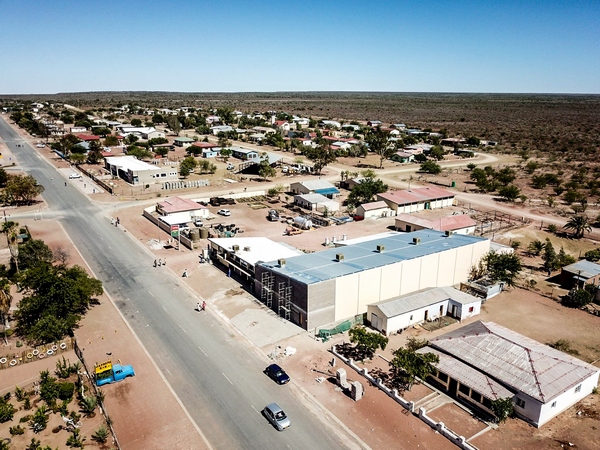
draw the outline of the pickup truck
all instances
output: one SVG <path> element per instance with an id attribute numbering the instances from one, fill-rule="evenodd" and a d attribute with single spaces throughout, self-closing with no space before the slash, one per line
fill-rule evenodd
<path id="1" fill-rule="evenodd" d="M 95 381 L 97 386 L 118 382 L 128 377 L 135 376 L 134 368 L 130 365 L 112 364 L 111 360 L 95 365 Z"/>

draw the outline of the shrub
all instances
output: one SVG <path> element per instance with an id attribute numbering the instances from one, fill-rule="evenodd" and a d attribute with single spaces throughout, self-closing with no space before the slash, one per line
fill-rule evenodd
<path id="1" fill-rule="evenodd" d="M 592 296 L 588 290 L 580 289 L 564 297 L 562 304 L 565 306 L 573 308 L 580 308 L 586 305 L 592 301 Z"/>
<path id="2" fill-rule="evenodd" d="M 47 408 L 44 406 L 40 406 L 36 411 L 32 417 L 30 423 L 30 425 L 34 431 L 34 432 L 38 432 L 46 428 L 49 419 L 47 415 Z"/>
<path id="3" fill-rule="evenodd" d="M 58 398 L 64 401 L 67 401 L 72 399 L 75 386 L 74 383 L 68 382 L 64 382 L 66 383 L 59 383 L 58 385 L 59 387 Z"/>
<path id="4" fill-rule="evenodd" d="M 23 401 L 25 397 L 25 391 L 18 386 L 15 386 L 15 396 L 18 401 Z"/>
<path id="5" fill-rule="evenodd" d="M 548 232 L 555 234 L 556 234 L 557 230 L 557 226 L 554 224 L 549 224 L 547 228 Z"/>
<path id="6" fill-rule="evenodd" d="M 25 430 L 19 425 L 15 425 L 17 426 L 11 427 L 9 429 L 9 433 L 12 435 L 10 436 L 20 435 L 24 434 Z"/>
<path id="7" fill-rule="evenodd" d="M 101 425 L 94 433 L 92 436 L 92 440 L 93 440 L 99 443 L 105 443 L 108 439 L 109 435 L 109 431 L 105 425 Z"/>
<path id="8" fill-rule="evenodd" d="M 87 415 L 91 415 L 94 411 L 97 405 L 97 400 L 95 396 L 86 396 L 80 401 L 81 411 Z"/>
<path id="9" fill-rule="evenodd" d="M 75 429 L 71 432 L 73 433 L 67 440 L 66 445 L 72 448 L 79 448 L 83 449 L 84 447 L 84 442 L 87 438 L 80 436 L 80 431 L 79 429 Z"/>
<path id="10" fill-rule="evenodd" d="M 5 399 L 1 399 L 3 400 L 0 400 L 0 423 L 4 423 L 12 420 L 14 416 L 14 413 L 17 411 L 12 404 L 8 403 Z"/>

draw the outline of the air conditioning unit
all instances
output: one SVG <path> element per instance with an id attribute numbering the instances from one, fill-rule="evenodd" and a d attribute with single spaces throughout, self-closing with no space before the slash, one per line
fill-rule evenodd
<path id="1" fill-rule="evenodd" d="M 339 262 L 344 260 L 344 254 L 343 254 L 339 253 L 341 254 L 336 254 L 336 261 L 338 261 Z"/>
<path id="2" fill-rule="evenodd" d="M 234 245 L 233 244 L 232 249 L 234 253 L 239 251 L 239 245 Z"/>
<path id="3" fill-rule="evenodd" d="M 416 245 L 420 244 L 421 240 L 421 239 L 416 237 L 414 238 L 413 239 L 413 244 Z"/>
<path id="4" fill-rule="evenodd" d="M 286 263 L 286 259 L 280 258 L 282 259 L 278 259 L 278 263 L 280 267 L 285 267 Z"/>
<path id="5" fill-rule="evenodd" d="M 377 247 L 376 247 L 378 252 L 381 253 L 385 250 L 385 246 L 381 245 L 377 245 Z"/>
<path id="6" fill-rule="evenodd" d="M 445 232 L 445 236 L 448 237 L 450 237 L 453 233 L 454 232 L 450 230 L 446 230 Z"/>
<path id="7" fill-rule="evenodd" d="M 244 249 L 245 252 L 249 252 L 251 251 L 251 247 L 249 246 L 245 246 Z"/>

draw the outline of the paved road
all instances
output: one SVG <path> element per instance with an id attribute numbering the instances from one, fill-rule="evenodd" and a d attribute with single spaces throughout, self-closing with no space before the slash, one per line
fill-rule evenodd
<path id="1" fill-rule="evenodd" d="M 152 256 L 130 238 L 124 230 L 110 225 L 108 217 L 81 192 L 67 183 L 48 162 L 26 143 L 0 117 L 0 135 L 26 172 L 34 176 L 46 189 L 43 196 L 50 209 L 58 214 L 68 234 L 138 336 L 196 423 L 214 448 L 239 449 L 292 448 L 335 449 L 348 446 L 357 447 L 344 431 L 336 435 L 312 411 L 318 412 L 299 395 L 299 390 L 291 385 L 280 387 L 261 374 L 266 364 L 251 351 L 225 326 L 210 314 L 192 312 L 197 299 L 172 275 L 151 268 Z M 288 413 L 292 421 L 291 428 L 280 434 L 259 414 L 264 405 L 277 401 Z"/>

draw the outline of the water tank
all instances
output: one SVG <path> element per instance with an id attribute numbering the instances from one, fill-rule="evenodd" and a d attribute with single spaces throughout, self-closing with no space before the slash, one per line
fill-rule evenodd
<path id="1" fill-rule="evenodd" d="M 194 242 L 199 241 L 201 236 L 200 233 L 200 229 L 196 228 L 192 229 L 191 229 L 189 233 L 190 239 Z"/>
<path id="2" fill-rule="evenodd" d="M 199 235 L 200 239 L 207 239 L 208 237 L 208 229 L 205 227 L 203 227 L 198 229 L 199 231 Z"/>
<path id="3" fill-rule="evenodd" d="M 294 218 L 294 223 L 298 226 L 303 229 L 310 229 L 313 225 L 311 220 L 308 218 L 301 216 L 299 216 Z"/>

